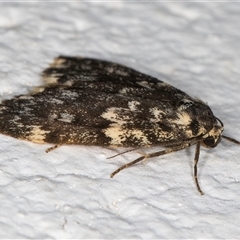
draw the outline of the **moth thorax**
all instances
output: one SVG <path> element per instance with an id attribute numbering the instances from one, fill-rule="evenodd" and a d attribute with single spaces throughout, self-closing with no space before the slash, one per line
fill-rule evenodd
<path id="1" fill-rule="evenodd" d="M 222 133 L 224 128 L 222 123 L 218 118 L 217 121 L 215 125 L 213 127 L 208 133 L 203 136 L 202 142 L 201 142 L 203 146 L 208 148 L 212 148 L 216 147 L 221 140 Z"/>

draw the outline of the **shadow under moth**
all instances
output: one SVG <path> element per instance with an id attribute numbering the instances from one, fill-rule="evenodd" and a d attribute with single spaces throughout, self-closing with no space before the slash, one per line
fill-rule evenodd
<path id="1" fill-rule="evenodd" d="M 159 156 L 184 149 L 196 144 L 194 164 L 194 177 L 198 191 L 203 194 L 198 182 L 197 173 L 197 167 L 200 151 L 200 145 L 210 148 L 216 147 L 222 137 L 236 144 L 240 144 L 237 140 L 222 135 L 223 129 L 223 124 L 213 113 L 207 104 L 198 99 L 194 98 L 166 83 L 155 78 L 118 64 L 100 60 L 76 57 L 59 56 L 43 73 L 44 86 L 36 88 L 33 92 L 26 95 L 21 95 L 9 100 L 4 100 L 0 105 L 0 133 L 20 139 L 27 140 L 37 143 L 51 143 L 55 146 L 50 148 L 46 152 L 64 144 L 87 145 L 93 145 L 106 147 L 117 146 L 135 149 L 156 146 L 166 147 L 163 150 L 147 154 L 142 154 L 139 158 L 120 167 L 111 174 L 111 178 L 120 171 L 145 159 Z"/>

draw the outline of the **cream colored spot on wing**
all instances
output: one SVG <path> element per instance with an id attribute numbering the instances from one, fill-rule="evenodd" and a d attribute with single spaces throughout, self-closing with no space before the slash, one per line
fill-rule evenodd
<path id="1" fill-rule="evenodd" d="M 67 86 L 71 86 L 75 83 L 74 82 L 73 80 L 69 80 L 65 82 L 64 85 Z"/>
<path id="2" fill-rule="evenodd" d="M 129 76 L 129 73 L 121 70 L 122 69 L 118 69 L 114 72 L 117 74 L 123 76 Z"/>
<path id="3" fill-rule="evenodd" d="M 15 116 L 14 117 L 14 118 L 8 121 L 10 122 L 10 123 L 15 125 L 19 128 L 23 127 L 25 126 L 21 123 L 20 123 L 19 119 L 20 120 L 22 119 L 17 115 Z"/>
<path id="4" fill-rule="evenodd" d="M 169 86 L 171 85 L 165 82 L 160 82 L 156 84 L 160 87 L 164 87 Z"/>
<path id="5" fill-rule="evenodd" d="M 2 112 L 2 110 L 6 110 L 8 108 L 4 106 L 1 106 L 0 108 L 0 112 Z"/>
<path id="6" fill-rule="evenodd" d="M 53 85 L 57 84 L 59 77 L 63 74 L 58 75 L 60 74 L 52 74 L 50 75 L 45 75 L 43 78 L 44 81 L 46 85 Z"/>
<path id="7" fill-rule="evenodd" d="M 178 128 L 184 130 L 185 135 L 189 137 L 190 138 L 194 137 L 193 133 L 190 127 L 189 126 L 190 122 L 191 124 L 191 119 L 189 115 L 189 114 L 185 113 L 187 112 L 177 113 L 178 119 L 171 121 L 179 126 L 178 127 Z"/>
<path id="8" fill-rule="evenodd" d="M 126 119 L 121 118 L 117 112 L 118 110 L 119 112 L 119 108 L 117 108 L 111 107 L 113 108 L 109 108 L 100 116 L 103 118 L 110 121 L 118 124 L 119 126 L 124 124 L 127 123 L 128 117 L 124 118 Z"/>
<path id="9" fill-rule="evenodd" d="M 65 65 L 66 60 L 63 58 L 56 58 L 52 64 L 50 64 L 50 67 L 55 68 L 63 68 Z"/>
<path id="10" fill-rule="evenodd" d="M 145 81 L 140 81 L 142 82 L 136 82 L 137 84 L 148 89 L 152 89 L 150 85 L 149 86 L 149 82 Z"/>
<path id="11" fill-rule="evenodd" d="M 60 121 L 70 123 L 72 122 L 75 116 L 67 113 L 62 113 L 59 115 L 62 117 L 57 120 Z"/>
<path id="12" fill-rule="evenodd" d="M 51 85 L 53 86 L 57 84 L 62 85 L 60 84 L 58 82 L 59 78 L 64 74 L 50 74 L 52 75 L 47 76 L 49 75 L 44 76 L 44 81 L 47 86 Z M 74 82 L 73 80 L 69 80 L 63 83 L 61 84 L 65 86 L 71 86 L 75 83 Z"/>
<path id="13" fill-rule="evenodd" d="M 119 90 L 119 93 L 122 94 L 126 94 L 127 93 L 129 88 L 123 88 Z"/>
<path id="14" fill-rule="evenodd" d="M 52 104 L 56 104 L 60 105 L 64 104 L 64 101 L 61 100 L 56 98 L 52 98 L 51 101 Z"/>
<path id="15" fill-rule="evenodd" d="M 110 144 L 113 145 L 122 145 L 128 138 L 135 139 L 136 139 L 136 142 L 140 142 L 142 145 L 146 145 L 150 144 L 150 143 L 147 138 L 141 130 L 137 129 L 125 129 L 121 126 L 129 122 L 129 115 L 124 118 L 118 114 L 119 110 L 121 113 L 121 108 L 108 108 L 101 116 L 105 119 L 111 121 L 112 123 L 107 129 L 103 130 L 103 132 L 106 136 L 110 138 L 111 140 Z M 135 108 L 138 103 L 133 101 L 130 105 L 131 108 Z"/>
<path id="16" fill-rule="evenodd" d="M 35 94 L 43 92 L 45 89 L 45 87 L 39 86 L 41 87 L 36 87 L 32 90 L 30 94 Z"/>
<path id="17" fill-rule="evenodd" d="M 182 125 L 186 126 L 191 123 L 191 119 L 189 115 L 190 114 L 185 113 L 187 112 L 181 112 L 183 113 L 179 113 L 177 114 L 178 118 L 172 122 L 178 125 Z"/>
<path id="18" fill-rule="evenodd" d="M 24 99 L 28 100 L 33 99 L 33 97 L 29 95 L 23 95 L 19 96 L 19 99 L 21 99 L 26 100 Z"/>
<path id="19" fill-rule="evenodd" d="M 113 73 L 115 69 L 113 66 L 109 66 L 105 69 L 110 73 Z"/>
<path id="20" fill-rule="evenodd" d="M 154 108 L 150 108 L 149 111 L 154 117 L 152 118 L 151 119 L 152 122 L 159 122 L 162 118 L 163 114 L 164 116 L 164 111 L 163 111 L 156 107 L 152 107 Z"/>
<path id="21" fill-rule="evenodd" d="M 61 94 L 63 96 L 67 96 L 68 98 L 72 98 L 73 99 L 79 96 L 78 93 L 70 90 L 63 90 Z"/>
<path id="22" fill-rule="evenodd" d="M 132 111 L 136 111 L 137 110 L 137 106 L 141 104 L 140 103 L 136 101 L 129 101 L 128 104 L 129 109 Z"/>
<path id="23" fill-rule="evenodd" d="M 104 130 L 104 134 L 108 137 L 112 139 L 111 140 L 110 144 L 113 145 L 122 145 L 129 137 L 134 138 L 142 143 L 143 146 L 151 144 L 148 140 L 147 138 L 142 131 L 137 129 L 129 130 L 122 129 L 120 126 L 112 126 Z"/>
<path id="24" fill-rule="evenodd" d="M 42 130 L 40 126 L 31 126 L 32 128 L 31 132 L 30 130 L 30 135 L 26 138 L 29 140 L 36 143 L 44 143 L 45 141 L 44 142 L 47 133 L 51 132 L 49 131 Z"/>
<path id="25" fill-rule="evenodd" d="M 54 114 L 49 114 L 48 117 L 49 120 L 52 121 L 56 119 L 57 119 L 58 115 L 57 117 L 57 114 L 53 113 Z"/>

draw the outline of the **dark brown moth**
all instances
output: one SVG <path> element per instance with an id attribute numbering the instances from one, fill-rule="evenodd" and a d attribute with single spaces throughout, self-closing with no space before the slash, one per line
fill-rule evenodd
<path id="1" fill-rule="evenodd" d="M 0 105 L 0 133 L 20 139 L 27 140 L 38 143 L 51 143 L 56 145 L 46 151 L 47 152 L 63 144 L 110 146 L 130 147 L 135 149 L 156 146 L 164 146 L 165 150 L 143 155 L 135 160 L 124 165 L 111 174 L 111 178 L 121 170 L 145 159 L 154 157 L 177 151 L 196 145 L 194 165 L 194 176 L 198 191 L 203 194 L 198 182 L 197 173 L 197 164 L 199 159 L 200 145 L 210 148 L 216 147 L 222 138 L 238 144 L 240 142 L 223 135 L 223 124 L 213 113 L 207 104 L 198 99 L 194 98 L 166 83 L 157 79 L 118 64 L 100 60 L 76 57 L 66 57 L 60 56 L 43 73 L 44 85 L 25 95 L 21 95 L 9 100 L 3 101 Z"/>

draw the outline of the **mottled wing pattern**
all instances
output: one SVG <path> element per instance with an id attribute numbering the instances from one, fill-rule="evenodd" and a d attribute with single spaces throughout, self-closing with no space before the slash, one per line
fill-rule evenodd
<path id="1" fill-rule="evenodd" d="M 140 147 L 160 144 L 164 145 L 180 143 L 196 137 L 200 137 L 209 131 L 216 120 L 208 106 L 200 101 L 192 98 L 183 92 L 163 82 L 129 68 L 113 63 L 92 59 L 65 57 L 58 57 L 54 62 L 43 74 L 45 85 L 28 95 L 22 95 L 10 100 L 5 100 L 0 106 L 0 132 L 10 136 L 39 143 L 75 144 L 108 146 L 112 145 L 130 147 Z M 205 111 L 210 113 L 206 117 Z"/>

